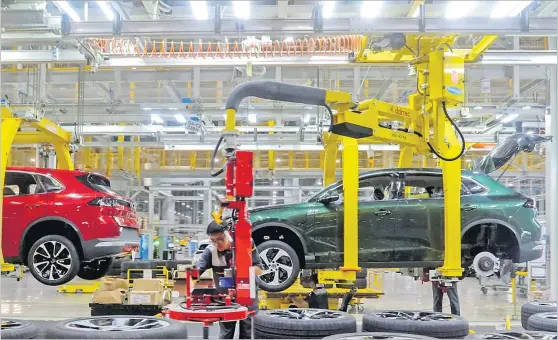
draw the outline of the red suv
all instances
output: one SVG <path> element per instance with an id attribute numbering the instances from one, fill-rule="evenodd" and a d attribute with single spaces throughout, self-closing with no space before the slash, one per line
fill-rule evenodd
<path id="1" fill-rule="evenodd" d="M 93 280 L 103 277 L 111 267 L 113 257 L 121 253 L 124 247 L 139 245 L 139 227 L 134 204 L 112 190 L 108 179 L 100 175 L 87 172 L 37 168 L 7 168 L 4 188 L 2 252 L 7 262 L 27 265 L 35 278 L 43 284 L 54 286 L 63 284 L 73 279 L 76 275 L 83 279 Z"/>

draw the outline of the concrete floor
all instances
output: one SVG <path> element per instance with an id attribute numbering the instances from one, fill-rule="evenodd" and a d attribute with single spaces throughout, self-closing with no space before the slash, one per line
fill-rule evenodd
<path id="1" fill-rule="evenodd" d="M 12 278 L 1 277 L 0 282 L 0 314 L 4 317 L 13 317 L 37 320 L 56 320 L 90 315 L 89 305 L 91 294 L 68 294 L 58 293 L 56 287 L 44 286 L 33 279 L 30 275 L 26 275 L 22 281 L 18 282 Z M 481 291 L 477 280 L 469 278 L 459 283 L 458 289 L 461 305 L 461 314 L 473 325 L 503 327 L 505 315 L 514 315 L 514 308 L 511 302 L 511 294 L 507 292 L 489 290 L 485 296 Z M 364 306 L 368 309 L 432 309 L 432 303 L 431 284 L 424 284 L 409 277 L 404 277 L 399 274 L 389 272 L 384 274 L 383 285 L 385 295 L 378 299 L 370 299 L 364 300 Z M 445 296 L 444 303 L 444 311 L 449 312 L 449 302 Z M 517 314 L 519 314 L 521 304 L 525 302 L 525 298 L 518 298 L 518 307 Z M 512 325 L 518 325 L 519 321 L 512 321 Z"/>

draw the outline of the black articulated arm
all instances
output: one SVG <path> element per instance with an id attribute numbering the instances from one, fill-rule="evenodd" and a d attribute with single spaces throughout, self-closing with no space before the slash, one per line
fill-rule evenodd
<path id="1" fill-rule="evenodd" d="M 326 106 L 325 100 L 326 94 L 326 90 L 318 88 L 288 84 L 272 81 L 253 81 L 244 83 L 234 88 L 227 100 L 226 105 L 226 109 L 232 109 L 237 110 L 242 100 L 247 97 L 257 97 L 257 98 L 311 105 Z"/>

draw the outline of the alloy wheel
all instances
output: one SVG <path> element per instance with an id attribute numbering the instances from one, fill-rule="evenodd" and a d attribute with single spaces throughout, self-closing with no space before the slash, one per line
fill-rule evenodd
<path id="1" fill-rule="evenodd" d="M 145 330 L 152 330 L 170 326 L 170 323 L 162 319 L 144 318 L 139 316 L 137 317 L 111 317 L 84 319 L 75 320 L 65 324 L 65 328 L 75 329 L 83 331 L 123 332 L 135 332 Z"/>
<path id="2" fill-rule="evenodd" d="M 70 251 L 65 245 L 57 241 L 47 241 L 38 247 L 33 254 L 33 261 L 32 265 L 34 270 L 42 277 L 49 280 L 57 280 L 66 276 L 70 271 L 72 264 L 72 259 Z"/>
<path id="3" fill-rule="evenodd" d="M 272 310 L 267 312 L 267 314 L 273 317 L 286 319 L 307 320 L 330 319 L 337 319 L 345 316 L 343 313 L 332 310 L 310 309 L 296 309 L 292 309 Z"/>
<path id="4" fill-rule="evenodd" d="M 5 320 L 1 322 L 0 330 L 5 330 L 21 328 L 23 325 L 22 323 L 17 321 L 11 320 Z"/>
<path id="5" fill-rule="evenodd" d="M 557 338 L 556 334 L 547 333 L 541 332 L 522 332 L 506 331 L 501 332 L 487 333 L 478 335 L 479 338 L 490 340 L 509 339 L 530 339 L 551 340 Z"/>
<path id="6" fill-rule="evenodd" d="M 383 318 L 390 319 L 404 320 L 419 321 L 448 321 L 455 320 L 454 316 L 450 314 L 434 312 L 420 311 L 386 311 L 374 313 L 375 315 Z"/>
<path id="7" fill-rule="evenodd" d="M 293 262 L 291 257 L 285 250 L 271 247 L 263 250 L 259 255 L 265 270 L 259 277 L 265 283 L 273 285 L 279 285 L 286 281 L 293 274 Z"/>

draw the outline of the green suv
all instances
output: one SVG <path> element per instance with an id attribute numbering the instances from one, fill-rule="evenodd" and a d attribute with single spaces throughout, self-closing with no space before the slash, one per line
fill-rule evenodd
<path id="1" fill-rule="evenodd" d="M 441 169 L 385 169 L 362 174 L 359 179 L 358 244 L 359 265 L 365 268 L 422 268 L 442 265 L 444 253 L 444 206 Z M 250 210 L 249 218 L 252 223 L 253 236 L 266 271 L 259 278 L 260 287 L 267 291 L 280 291 L 289 287 L 296 279 L 300 269 L 337 268 L 342 265 L 344 248 L 343 233 L 343 193 L 342 182 L 338 182 L 323 189 L 303 203 L 262 207 Z M 483 172 L 463 170 L 462 174 L 461 199 L 462 261 L 465 268 L 471 265 L 476 255 L 482 252 L 489 252 L 497 258 L 520 263 L 537 259 L 542 256 L 541 227 L 536 218 L 536 208 L 533 200 L 501 184 Z"/>

